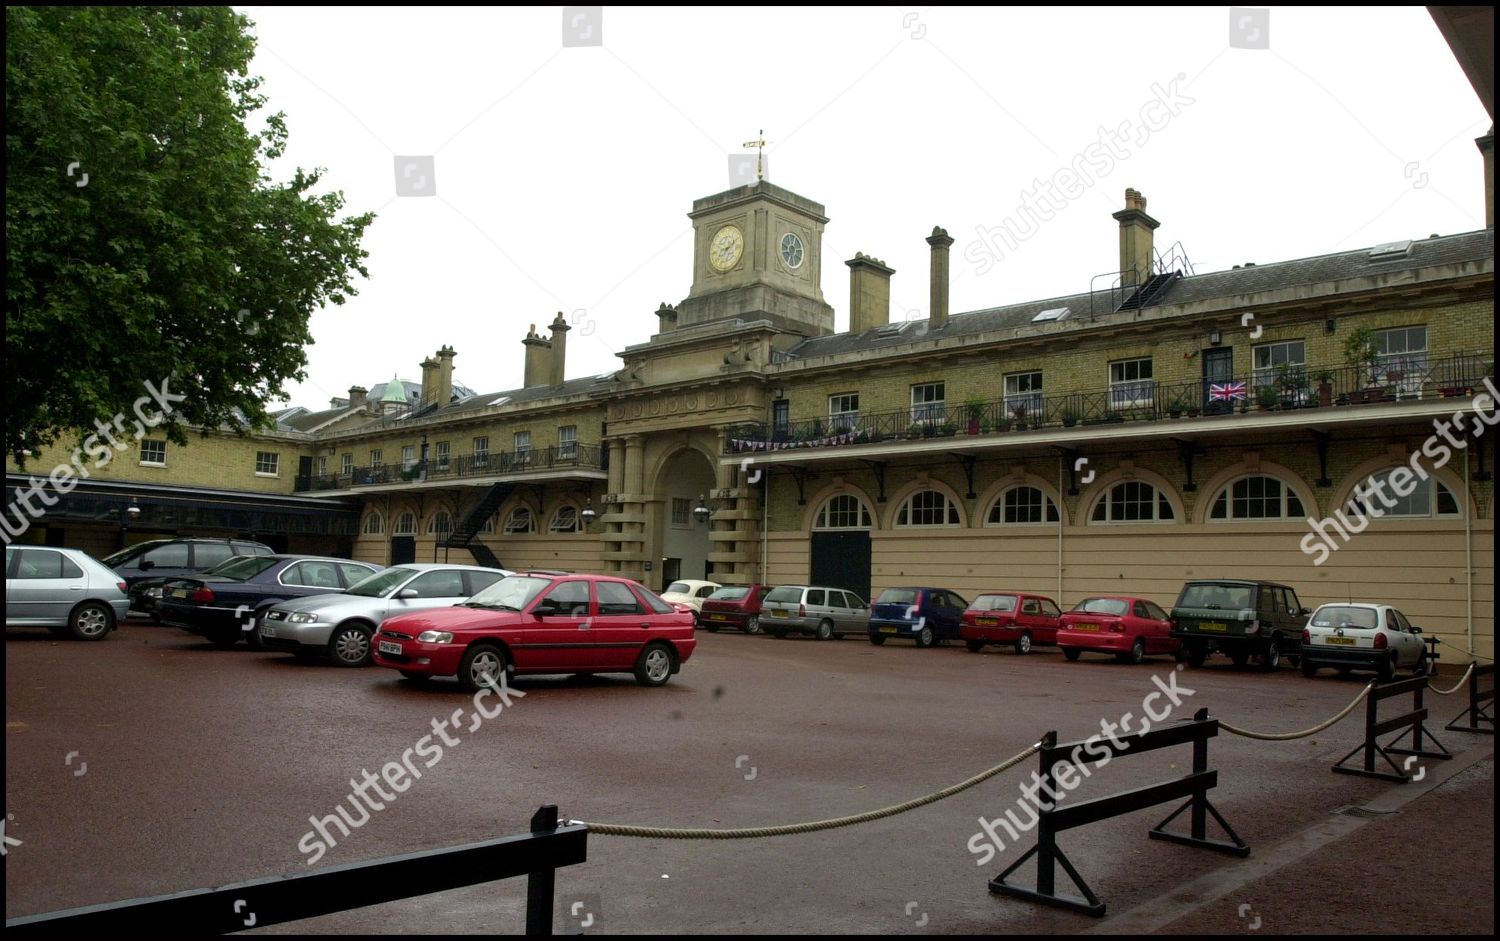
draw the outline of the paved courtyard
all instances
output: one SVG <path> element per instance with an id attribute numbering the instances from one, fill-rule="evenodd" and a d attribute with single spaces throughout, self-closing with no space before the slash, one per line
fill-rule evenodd
<path id="1" fill-rule="evenodd" d="M 1147 839 L 1146 831 L 1173 808 L 1153 808 L 1063 834 L 1060 844 L 1110 910 L 1104 921 L 989 894 L 985 883 L 1031 844 L 1007 845 L 983 867 L 970 847 L 986 819 L 1014 808 L 1035 758 L 955 797 L 889 819 L 816 834 L 721 843 L 590 837 L 588 863 L 559 872 L 557 931 L 594 933 L 1075 933 L 1147 918 L 1158 932 L 1252 932 L 1328 931 L 1489 932 L 1493 927 L 1493 768 L 1489 738 L 1439 732 L 1465 768 L 1443 783 L 1394 784 L 1333 774 L 1328 768 L 1359 739 L 1362 710 L 1312 738 L 1275 744 L 1222 735 L 1208 749 L 1221 780 L 1212 801 L 1254 851 L 1249 861 Z M 1069 664 L 1054 650 L 968 652 L 953 644 L 934 649 L 701 633 L 698 653 L 664 689 L 644 689 L 627 677 L 521 679 L 513 705 L 458 738 L 412 786 L 323 853 L 317 866 L 347 863 L 521 833 L 538 804 L 557 803 L 566 819 L 661 826 L 743 827 L 823 819 L 888 806 L 956 783 L 1026 748 L 1048 730 L 1079 740 L 1132 712 L 1176 671 L 1169 657 L 1132 667 L 1094 656 Z M 417 688 L 386 669 L 345 670 L 270 653 L 218 650 L 184 633 L 131 621 L 102 644 L 59 642 L 40 630 L 6 632 L 6 916 L 306 871 L 309 817 L 331 815 L 361 775 L 401 756 L 454 710 L 471 713 L 470 697 L 448 682 Z M 1363 679 L 1238 671 L 1213 661 L 1175 676 L 1186 690 L 1172 720 L 1202 708 L 1236 725 L 1271 731 L 1304 729 L 1334 714 L 1359 692 Z M 524 881 L 512 880 L 258 931 L 270 933 L 517 933 L 523 928 Z M 1185 773 L 1192 751 L 1183 746 L 1112 760 L 1067 799 L 1078 801 Z M 1287 846 L 1337 817 L 1338 808 L 1406 799 L 1417 798 L 1303 854 Z M 1173 892 L 1202 875 L 1237 888 L 1207 902 Z M 1438 901 L 1424 908 L 1392 890 L 1411 881 Z M 1435 698 L 1436 730 L 1460 709 L 1458 697 Z M 1245 865 L 1287 864 L 1252 880 Z"/>

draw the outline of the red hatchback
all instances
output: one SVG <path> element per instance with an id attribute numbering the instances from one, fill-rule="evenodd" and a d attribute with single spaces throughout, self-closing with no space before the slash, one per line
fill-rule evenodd
<path id="1" fill-rule="evenodd" d="M 1061 616 L 1057 642 L 1068 660 L 1075 662 L 1083 651 L 1111 653 L 1124 662 L 1140 663 L 1145 656 L 1153 654 L 1176 654 L 1181 640 L 1171 636 L 1172 623 L 1169 615 L 1153 602 L 1142 598 L 1119 596 L 1088 597 Z"/>
<path id="2" fill-rule="evenodd" d="M 700 626 L 714 633 L 721 627 L 735 627 L 750 635 L 760 632 L 760 617 L 763 599 L 771 590 L 771 586 L 753 584 L 748 586 L 728 586 L 720 588 L 703 601 L 699 621 Z"/>
<path id="3" fill-rule="evenodd" d="M 963 614 L 960 632 L 969 652 L 979 652 L 986 644 L 1013 645 L 1018 654 L 1028 654 L 1034 644 L 1055 644 L 1061 613 L 1055 602 L 1044 596 L 1021 592 L 987 592 L 978 596 Z"/>
<path id="4" fill-rule="evenodd" d="M 477 690 L 499 680 L 500 675 L 631 672 L 642 685 L 661 686 L 691 655 L 695 646 L 692 614 L 677 612 L 672 605 L 634 581 L 610 576 L 539 573 L 521 573 L 498 580 L 459 605 L 390 618 L 384 622 L 374 639 L 373 663 L 401 671 L 409 679 L 456 675 L 464 689 Z"/>

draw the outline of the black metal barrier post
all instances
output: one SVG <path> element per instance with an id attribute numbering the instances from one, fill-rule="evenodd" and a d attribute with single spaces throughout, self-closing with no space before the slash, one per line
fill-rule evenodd
<path id="1" fill-rule="evenodd" d="M 1444 727 L 1448 730 L 1494 735 L 1494 718 L 1490 711 L 1493 707 L 1495 693 L 1494 684 L 1495 667 L 1493 663 L 1481 666 L 1475 663 L 1468 681 L 1468 696 L 1469 704 L 1466 710 Z M 1481 676 L 1491 677 L 1490 688 L 1482 691 L 1478 688 Z M 1460 724 L 1466 717 L 1468 721 L 1466 725 Z"/>
<path id="2" fill-rule="evenodd" d="M 1368 693 L 1364 740 L 1332 767 L 1333 772 L 1358 775 L 1405 783 L 1409 781 L 1405 768 L 1397 765 L 1389 755 L 1398 754 L 1443 760 L 1451 759 L 1453 755 L 1424 727 L 1428 712 L 1423 703 L 1424 692 L 1428 687 L 1428 676 L 1420 676 L 1409 679 L 1377 685 Z M 1408 693 L 1413 695 L 1412 711 L 1381 721 L 1378 716 L 1379 701 Z M 1395 747 L 1408 727 L 1412 731 L 1412 749 Z M 1344 767 L 1345 763 L 1363 750 L 1362 768 Z M 1377 753 L 1392 768 L 1393 772 L 1377 771 L 1375 760 Z M 1423 749 L 1423 733 L 1440 751 L 1434 752 Z M 1397 735 L 1383 747 L 1378 737 L 1397 730 Z"/>
<path id="3" fill-rule="evenodd" d="M 217 888 L 191 890 L 170 895 L 108 903 L 8 919 L 5 927 L 16 934 L 82 937 L 126 935 L 155 936 L 225 934 L 526 875 L 528 879 L 526 934 L 551 935 L 555 869 L 586 862 L 588 827 L 576 824 L 557 826 L 557 807 L 545 804 L 533 817 L 529 834 L 320 869 L 296 875 L 266 878 Z"/>
<path id="4" fill-rule="evenodd" d="M 1038 843 L 988 884 L 992 892 L 1075 910 L 1099 917 L 1104 915 L 1107 908 L 1087 885 L 1056 842 L 1056 833 L 1187 796 L 1189 800 L 1147 833 L 1150 837 L 1223 852 L 1243 857 L 1251 851 L 1207 799 L 1207 791 L 1217 785 L 1217 771 L 1208 768 L 1207 739 L 1218 734 L 1219 722 L 1209 717 L 1206 709 L 1200 709 L 1192 720 L 1154 731 L 1104 739 L 1057 744 L 1055 731 L 1045 734 L 1039 750 L 1041 790 L 1051 793 L 1055 766 L 1065 763 L 1074 768 L 1105 761 L 1128 752 L 1133 754 L 1193 742 L 1193 769 L 1188 776 L 1063 807 L 1038 806 Z M 1005 880 L 1034 855 L 1037 861 L 1035 891 Z M 1060 865 L 1084 898 L 1056 894 L 1055 867 Z M 1190 807 L 1190 835 L 1167 833 L 1163 828 Z M 1210 813 L 1233 842 L 1207 839 L 1206 824 Z"/>

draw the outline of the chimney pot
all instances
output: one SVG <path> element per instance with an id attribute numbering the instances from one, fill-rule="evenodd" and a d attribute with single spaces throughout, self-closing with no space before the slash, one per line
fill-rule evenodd
<path id="1" fill-rule="evenodd" d="M 881 261 L 858 251 L 855 258 L 846 262 L 850 270 L 850 333 L 858 334 L 889 323 L 890 280 L 894 271 Z"/>
<path id="2" fill-rule="evenodd" d="M 524 388 L 550 384 L 552 370 L 550 355 L 552 345 L 550 341 L 543 338 L 536 333 L 535 324 L 531 324 L 528 334 L 522 341 L 525 347 Z"/>
<path id="3" fill-rule="evenodd" d="M 925 239 L 931 248 L 930 273 L 930 300 L 929 323 L 931 328 L 943 327 L 947 322 L 949 315 L 949 247 L 955 242 L 942 227 L 934 226 L 931 236 Z"/>
<path id="4" fill-rule="evenodd" d="M 560 310 L 550 325 L 551 337 L 551 346 L 549 379 L 551 385 L 558 386 L 564 382 L 565 376 L 566 334 L 571 328 Z"/>
<path id="5" fill-rule="evenodd" d="M 1147 200 L 1139 191 L 1128 187 L 1125 192 L 1125 208 L 1111 215 L 1120 225 L 1119 246 L 1120 272 L 1121 287 L 1126 300 L 1130 297 L 1133 289 L 1145 283 L 1153 275 L 1155 258 L 1152 233 L 1161 224 L 1145 212 Z"/>

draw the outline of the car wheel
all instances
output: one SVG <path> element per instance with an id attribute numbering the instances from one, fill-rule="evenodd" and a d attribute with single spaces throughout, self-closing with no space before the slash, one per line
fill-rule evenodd
<path id="1" fill-rule="evenodd" d="M 1426 649 L 1420 652 L 1412 673 L 1414 677 L 1426 676 L 1429 672 Z"/>
<path id="2" fill-rule="evenodd" d="M 641 685 L 654 687 L 664 685 L 670 678 L 672 671 L 672 654 L 670 649 L 665 643 L 655 642 L 646 646 L 638 657 L 634 670 L 635 677 Z"/>
<path id="3" fill-rule="evenodd" d="M 361 625 L 336 626 L 330 637 L 328 644 L 329 657 L 337 666 L 352 667 L 360 667 L 368 663 L 371 657 L 371 636 L 369 631 Z"/>
<path id="4" fill-rule="evenodd" d="M 481 642 L 469 648 L 462 657 L 457 676 L 460 686 L 466 691 L 472 692 L 498 684 L 508 668 L 508 662 L 505 652 L 497 646 Z"/>
<path id="5" fill-rule="evenodd" d="M 1029 632 L 1023 632 L 1014 645 L 1016 653 L 1020 655 L 1028 654 L 1032 648 L 1032 639 Z"/>
<path id="6" fill-rule="evenodd" d="M 253 613 L 253 624 L 249 630 L 242 630 L 247 644 L 250 649 L 257 650 L 263 649 L 260 633 L 260 625 L 266 611 L 262 610 Z"/>
<path id="7" fill-rule="evenodd" d="M 1126 656 L 1127 663 L 1136 664 L 1140 664 L 1144 661 L 1146 647 L 1144 638 L 1137 638 Z"/>
<path id="8" fill-rule="evenodd" d="M 1259 660 L 1261 670 L 1265 672 L 1272 672 L 1277 669 L 1281 661 L 1281 654 L 1279 642 L 1273 639 L 1269 644 L 1265 651 L 1261 653 Z"/>
<path id="9" fill-rule="evenodd" d="M 1206 660 L 1207 654 L 1207 649 L 1205 645 L 1199 644 L 1194 644 L 1184 648 L 1184 659 L 1192 667 L 1201 667 Z"/>
<path id="10" fill-rule="evenodd" d="M 871 644 L 879 647 L 885 643 L 886 637 L 882 635 L 873 634 L 868 635 L 868 639 Z"/>
<path id="11" fill-rule="evenodd" d="M 747 634 L 756 634 L 760 632 L 760 625 L 758 616 L 750 616 L 745 624 L 744 631 Z"/>
<path id="12" fill-rule="evenodd" d="M 819 622 L 817 626 L 815 636 L 818 641 L 830 639 L 833 635 L 833 626 L 831 621 L 826 619 Z"/>
<path id="13" fill-rule="evenodd" d="M 1300 668 L 1301 672 L 1304 677 L 1312 677 L 1316 674 L 1318 669 L 1317 665 L 1305 658 L 1301 659 Z"/>
<path id="14" fill-rule="evenodd" d="M 74 608 L 69 618 L 68 628 L 72 636 L 77 640 L 95 641 L 105 639 L 113 624 L 113 613 L 109 607 L 99 602 L 87 601 Z"/>
<path id="15" fill-rule="evenodd" d="M 1394 679 L 1396 671 L 1396 654 L 1393 654 L 1378 667 L 1378 677 L 1381 683 L 1391 682 Z"/>
<path id="16" fill-rule="evenodd" d="M 770 631 L 772 636 L 778 639 L 784 639 L 787 635 L 787 630 L 783 629 L 774 629 Z"/>
<path id="17" fill-rule="evenodd" d="M 977 653 L 981 651 L 984 645 L 982 641 L 976 640 L 968 640 L 966 643 L 967 650 L 972 653 Z"/>
<path id="18" fill-rule="evenodd" d="M 404 678 L 415 683 L 422 683 L 431 679 L 431 675 L 415 671 L 402 670 L 399 671 Z"/>
<path id="19" fill-rule="evenodd" d="M 1080 658 L 1081 651 L 1074 648 L 1064 648 L 1063 651 L 1065 658 L 1069 661 L 1076 661 Z"/>
<path id="20" fill-rule="evenodd" d="M 209 629 L 205 635 L 214 646 L 225 649 L 235 646 L 239 640 L 242 632 L 238 626 L 222 626 Z"/>
<path id="21" fill-rule="evenodd" d="M 924 626 L 918 634 L 916 638 L 916 645 L 919 647 L 930 647 L 934 645 L 934 640 L 933 633 L 930 627 Z"/>

